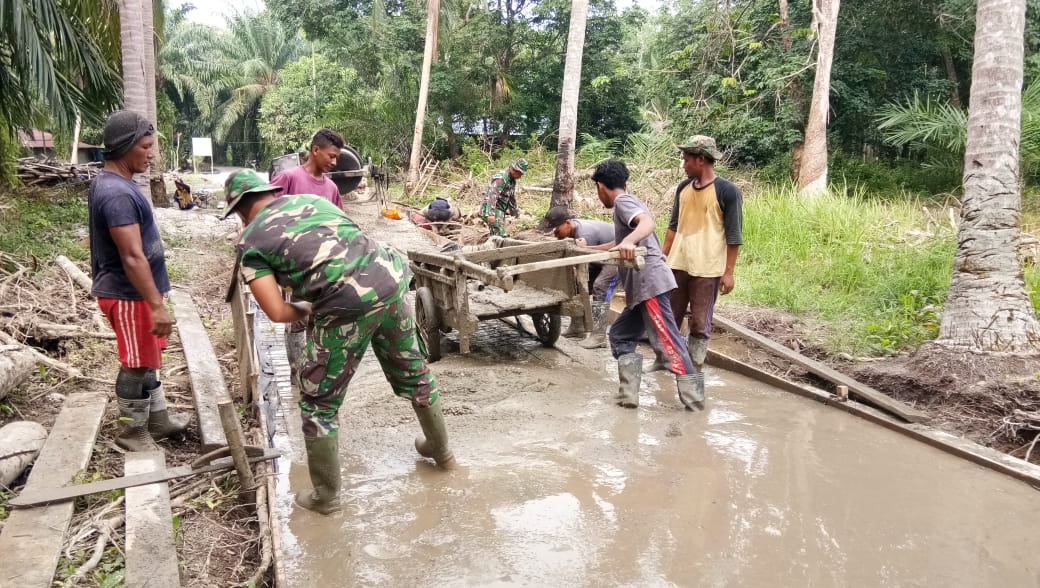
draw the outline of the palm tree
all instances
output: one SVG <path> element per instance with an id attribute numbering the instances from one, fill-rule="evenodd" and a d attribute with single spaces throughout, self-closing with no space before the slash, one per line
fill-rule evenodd
<path id="1" fill-rule="evenodd" d="M 147 117 L 154 127 L 158 128 L 156 98 L 154 23 L 152 0 L 119 0 L 121 43 L 122 48 L 124 109 L 139 113 Z M 169 207 L 170 203 L 162 177 L 162 152 L 159 141 L 156 141 L 153 148 L 155 155 L 149 180 L 152 204 L 158 207 Z"/>
<path id="2" fill-rule="evenodd" d="M 422 142 L 432 62 L 435 57 L 438 32 L 438 21 L 440 6 L 440 0 L 427 0 L 427 26 L 418 100 L 415 119 L 415 124 L 406 185 L 406 189 L 410 192 L 418 186 L 419 180 L 419 167 L 421 159 Z M 451 125 L 451 120 L 446 122 Z"/>
<path id="3" fill-rule="evenodd" d="M 551 202 L 551 206 L 567 206 L 571 202 L 573 190 L 574 162 L 578 103 L 588 7 L 588 0 L 572 0 L 562 93 L 556 168 Z"/>
<path id="4" fill-rule="evenodd" d="M 813 28 L 816 32 L 818 43 L 817 62 L 813 92 L 809 115 L 805 131 L 805 136 L 798 179 L 800 194 L 811 196 L 825 192 L 828 188 L 828 164 L 827 127 L 829 112 L 830 82 L 838 15 L 840 7 L 840 0 L 813 0 Z"/>
<path id="5" fill-rule="evenodd" d="M 978 0 L 976 16 L 975 55 L 972 75 L 963 181 L 964 192 L 954 267 L 948 299 L 944 310 L 937 345 L 955 350 L 980 353 L 1005 352 L 1030 355 L 1040 353 L 1040 328 L 1024 284 L 1023 268 L 1017 256 L 1020 236 L 1021 188 L 1019 174 L 1019 141 L 1021 130 L 1026 0 Z"/>
<path id="6" fill-rule="evenodd" d="M 886 142 L 901 147 L 909 146 L 913 150 L 924 154 L 927 166 L 946 171 L 956 166 L 958 174 L 963 169 L 968 120 L 967 111 L 944 99 L 922 98 L 917 94 L 903 103 L 887 105 L 880 110 L 876 120 Z M 1040 78 L 1032 81 L 1022 94 L 1020 159 L 1023 176 L 1034 179 L 1040 171 Z"/>
<path id="7" fill-rule="evenodd" d="M 244 123 L 248 115 L 254 114 L 263 95 L 277 84 L 279 70 L 302 55 L 306 44 L 296 31 L 287 30 L 270 12 L 264 11 L 255 15 L 249 12 L 239 13 L 228 19 L 228 33 L 215 38 L 213 47 L 221 59 L 220 68 L 213 68 L 223 74 L 216 82 L 217 89 L 229 91 L 229 97 L 219 105 L 214 135 L 220 141 L 225 140 L 233 128 Z"/>
<path id="8" fill-rule="evenodd" d="M 112 0 L 0 0 L 0 96 L 5 97 L 0 113 L 0 159 L 8 163 L 16 153 L 13 130 L 50 121 L 70 131 L 78 113 L 90 122 L 99 122 L 119 98 L 118 53 L 118 16 Z M 13 181 L 12 166 L 5 165 L 0 171 L 0 181 Z"/>

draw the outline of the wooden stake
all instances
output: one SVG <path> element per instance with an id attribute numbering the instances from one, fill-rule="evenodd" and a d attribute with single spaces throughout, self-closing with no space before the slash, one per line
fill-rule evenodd
<path id="1" fill-rule="evenodd" d="M 250 496 L 249 502 L 255 502 L 255 496 L 256 484 L 246 455 L 243 435 L 234 404 L 229 400 L 225 399 L 218 402 L 218 409 L 225 436 L 227 440 L 243 492 Z"/>
<path id="2" fill-rule="evenodd" d="M 840 401 L 844 402 L 848 400 L 848 386 L 844 385 L 838 385 L 836 390 L 837 398 Z"/>

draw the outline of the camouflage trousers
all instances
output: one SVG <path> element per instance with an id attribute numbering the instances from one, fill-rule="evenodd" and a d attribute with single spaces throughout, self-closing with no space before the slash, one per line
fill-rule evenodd
<path id="1" fill-rule="evenodd" d="M 420 351 L 413 309 L 402 292 L 382 306 L 347 324 L 333 324 L 331 319 L 320 317 L 315 321 L 306 349 L 306 361 L 299 371 L 298 380 L 303 433 L 306 438 L 332 435 L 338 432 L 338 411 L 341 406 L 349 384 L 370 344 L 386 378 L 396 395 L 410 400 L 421 406 L 429 406 L 437 401 L 435 380 Z"/>
<path id="2" fill-rule="evenodd" d="M 486 200 L 481 207 L 480 216 L 490 228 L 490 234 L 493 236 L 506 236 L 505 224 L 504 221 L 508 211 L 491 207 Z M 494 222 L 489 222 L 488 218 L 492 216 L 495 218 Z"/>

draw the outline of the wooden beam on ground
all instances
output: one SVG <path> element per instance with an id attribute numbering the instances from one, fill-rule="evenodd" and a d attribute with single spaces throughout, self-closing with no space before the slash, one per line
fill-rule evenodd
<path id="1" fill-rule="evenodd" d="M 174 289 L 169 296 L 174 304 L 174 310 L 177 326 L 188 367 L 199 425 L 200 442 L 204 453 L 227 445 L 217 406 L 221 400 L 230 399 L 222 372 L 211 343 L 189 293 Z"/>
<path id="2" fill-rule="evenodd" d="M 89 293 L 92 289 L 92 279 L 81 270 L 69 259 L 63 255 L 59 255 L 55 259 L 56 264 L 60 266 L 69 276 L 74 282 Z"/>
<path id="3" fill-rule="evenodd" d="M 12 511 L 0 534 L 0 587 L 39 588 L 50 588 L 62 550 L 65 535 L 73 515 L 74 503 L 70 502 Z M 71 485 L 73 477 L 87 466 L 102 419 L 107 401 L 106 395 L 97 393 L 74 393 L 69 395 L 51 430 L 27 481 L 25 490 L 38 490 Z"/>
<path id="4" fill-rule="evenodd" d="M 177 552 L 174 540 L 168 483 L 164 482 L 150 485 L 127 488 L 125 493 L 126 523 L 126 587 L 131 588 L 180 588 L 180 581 Z M 132 452 L 126 454 L 124 472 L 128 476 L 166 470 L 164 452 Z"/>
<path id="5" fill-rule="evenodd" d="M 19 387 L 32 373 L 36 366 L 36 357 L 28 347 L 17 345 L 0 345 L 0 399 L 6 397 L 9 392 Z"/>
<path id="6" fill-rule="evenodd" d="M 712 319 L 712 323 L 747 341 L 771 352 L 792 363 L 797 365 L 834 384 L 847 386 L 850 395 L 865 403 L 891 414 L 907 422 L 921 422 L 927 420 L 926 414 L 875 389 L 829 367 L 820 362 L 807 357 L 746 327 L 716 313 Z"/>
<path id="7" fill-rule="evenodd" d="M 865 419 L 949 453 L 1028 483 L 1035 488 L 1040 489 L 1040 467 L 996 450 L 934 429 L 922 424 L 901 422 L 886 413 L 866 405 L 846 400 L 820 389 L 792 382 L 781 377 L 709 349 L 706 361 L 709 365 L 744 375 L 775 387 L 822 403 Z"/>

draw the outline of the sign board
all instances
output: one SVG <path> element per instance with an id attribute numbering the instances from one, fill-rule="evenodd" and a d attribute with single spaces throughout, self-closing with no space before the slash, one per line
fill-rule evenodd
<path id="1" fill-rule="evenodd" d="M 192 137 L 192 152 L 194 157 L 212 157 L 213 155 L 212 143 L 211 138 L 206 137 L 202 138 Z"/>

